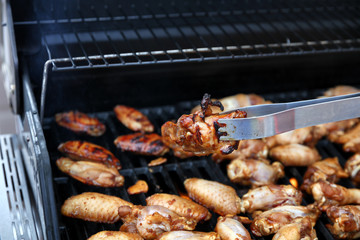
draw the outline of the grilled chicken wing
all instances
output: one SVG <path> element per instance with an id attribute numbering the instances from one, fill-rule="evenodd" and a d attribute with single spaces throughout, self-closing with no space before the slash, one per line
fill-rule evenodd
<path id="1" fill-rule="evenodd" d="M 301 189 L 309 193 L 310 194 L 311 193 L 310 188 L 310 187 L 313 183 L 317 182 L 322 179 L 332 183 L 334 183 L 338 182 L 340 178 L 347 178 L 348 174 L 344 171 L 338 161 L 337 157 L 333 157 L 335 158 L 328 158 L 324 160 L 316 162 L 308 166 L 307 170 L 304 175 L 303 179 L 303 183 L 301 187 Z"/>
<path id="2" fill-rule="evenodd" d="M 331 206 L 343 205 L 352 204 L 360 204 L 360 189 L 349 189 L 339 185 L 335 184 L 322 180 L 321 180 L 316 183 L 312 184 L 310 188 L 315 202 L 322 211 L 324 211 Z"/>
<path id="3" fill-rule="evenodd" d="M 161 156 L 168 152 L 169 148 L 165 146 L 162 140 L 162 137 L 155 133 L 149 134 L 136 133 L 132 134 L 120 136 L 115 139 L 114 144 L 123 151 L 128 151 L 143 155 Z"/>
<path id="4" fill-rule="evenodd" d="M 166 232 L 160 235 L 161 236 L 157 239 L 160 240 L 174 240 L 172 239 L 181 240 L 221 240 L 221 239 L 217 233 L 213 232 L 208 232 L 188 231 L 172 231 L 170 232 Z"/>
<path id="5" fill-rule="evenodd" d="M 259 237 L 268 235 L 276 233 L 280 228 L 288 224 L 293 222 L 297 218 L 309 217 L 311 221 L 312 226 L 314 226 L 318 217 L 320 213 L 317 209 L 309 206 L 308 207 L 302 206 L 280 206 L 262 213 L 255 217 L 250 227 L 253 234 Z"/>
<path id="6" fill-rule="evenodd" d="M 152 132 L 154 131 L 154 127 L 152 124 L 144 114 L 137 110 L 133 108 L 127 106 L 121 105 L 117 105 L 114 109 L 114 111 L 118 120 L 128 128 L 134 131 L 148 132 Z"/>
<path id="7" fill-rule="evenodd" d="M 298 144 L 302 144 L 307 141 L 311 138 L 312 128 L 310 127 L 305 127 L 307 128 L 302 128 L 276 135 L 269 137 L 265 139 L 267 146 L 270 148 L 280 145 Z"/>
<path id="8" fill-rule="evenodd" d="M 83 183 L 90 185 L 106 187 L 119 187 L 124 185 L 124 176 L 120 175 L 117 169 L 110 167 L 108 167 L 101 163 L 92 162 L 84 161 L 72 161 L 71 159 L 62 157 L 57 160 L 56 164 L 60 170 L 69 175 L 75 179 Z"/>
<path id="9" fill-rule="evenodd" d="M 344 134 L 338 138 L 337 138 L 335 142 L 339 144 L 345 144 L 352 140 L 360 137 L 360 124 L 357 124 L 356 126 L 345 132 L 345 134 Z"/>
<path id="10" fill-rule="evenodd" d="M 76 111 L 68 111 L 70 112 L 59 113 L 55 115 L 55 120 L 57 124 L 61 126 L 71 130 L 77 133 L 85 133 L 91 136 L 100 136 L 105 132 L 106 128 L 104 124 L 100 122 L 97 118 L 94 118 L 90 117 L 84 113 L 83 113 Z"/>
<path id="11" fill-rule="evenodd" d="M 122 232 L 118 231 L 101 231 L 91 236 L 88 240 L 143 240 L 143 238 L 139 235 L 135 233 Z"/>
<path id="12" fill-rule="evenodd" d="M 242 223 L 232 218 L 228 217 L 224 217 L 220 216 L 218 219 L 215 229 L 215 233 L 216 232 L 220 235 L 221 239 L 222 240 L 251 240 L 251 237 L 249 233 Z"/>
<path id="13" fill-rule="evenodd" d="M 350 140 L 343 145 L 343 150 L 346 152 L 352 152 L 357 153 L 355 152 L 360 152 L 360 133 L 359 131 L 359 136 L 356 137 Z"/>
<path id="14" fill-rule="evenodd" d="M 150 206 L 157 205 L 165 207 L 173 211 L 179 215 L 187 218 L 196 220 L 197 222 L 202 221 L 208 221 L 211 217 L 211 213 L 204 207 L 188 199 L 183 198 L 176 195 L 167 194 L 163 193 L 159 193 L 151 196 L 146 199 L 147 205 Z"/>
<path id="15" fill-rule="evenodd" d="M 226 215 L 235 215 L 240 213 L 240 201 L 241 201 L 236 192 L 232 187 L 213 181 L 203 179 L 195 178 L 190 178 L 183 181 L 190 198 L 204 206 L 223 216 Z"/>
<path id="16" fill-rule="evenodd" d="M 219 141 L 220 133 L 217 131 L 220 125 L 217 121 L 220 119 L 225 119 L 242 118 L 246 117 L 246 113 L 242 111 L 236 111 L 226 114 L 221 115 L 217 114 L 212 114 L 210 107 L 210 105 L 215 105 L 222 108 L 221 102 L 211 102 L 210 95 L 205 94 L 201 103 L 202 109 L 201 110 L 189 115 L 182 115 L 176 123 L 169 121 L 164 124 L 161 129 L 164 142 L 171 148 L 176 149 L 181 148 L 185 151 L 190 152 L 197 156 L 202 156 L 211 154 L 216 152 L 220 152 L 227 155 L 237 149 L 239 141 Z"/>
<path id="17" fill-rule="evenodd" d="M 336 142 L 339 137 L 345 134 L 345 132 L 349 129 L 350 129 L 358 123 L 359 123 L 359 119 L 347 119 L 349 120 L 345 120 L 336 122 L 327 123 L 315 126 L 316 128 L 323 129 L 324 132 L 325 130 L 325 134 L 330 141 L 332 142 Z"/>
<path id="18" fill-rule="evenodd" d="M 333 206 L 327 209 L 326 213 L 328 217 L 333 223 L 333 225 L 329 224 L 325 225 L 336 238 L 345 239 L 355 239 L 360 237 L 360 205 L 348 205 L 346 206 Z"/>
<path id="19" fill-rule="evenodd" d="M 275 162 L 270 165 L 269 161 L 265 160 L 245 159 L 238 158 L 232 161 L 227 167 L 227 174 L 231 181 L 243 185 L 250 185 L 254 188 L 255 187 L 272 184 L 276 182 L 280 178 L 282 178 L 285 174 L 283 165 L 279 162 Z"/>
<path id="20" fill-rule="evenodd" d="M 138 232 L 143 238 L 148 239 L 154 239 L 160 235 L 161 233 L 176 230 L 192 230 L 195 228 L 197 221 L 189 219 L 180 216 L 174 212 L 164 207 L 160 206 L 132 206 L 134 207 L 126 206 L 121 206 L 118 210 L 119 215 L 122 220 L 126 223 L 134 223 Z"/>
<path id="21" fill-rule="evenodd" d="M 118 208 L 121 206 L 133 206 L 133 204 L 115 196 L 111 196 L 94 192 L 87 192 L 68 198 L 64 203 L 61 208 L 61 213 L 66 216 L 69 217 L 81 219 L 88 221 L 98 222 L 105 223 L 113 223 L 117 222 L 120 218 L 118 214 Z"/>
<path id="22" fill-rule="evenodd" d="M 290 185 L 269 185 L 267 186 L 263 186 L 255 189 L 249 190 L 249 192 L 242 197 L 241 206 L 241 210 L 244 214 L 246 212 L 251 213 L 258 210 L 262 211 L 271 209 L 278 206 L 291 205 L 300 205 L 302 198 L 302 192 Z"/>
<path id="23" fill-rule="evenodd" d="M 91 143 L 83 141 L 68 141 L 63 143 L 58 146 L 58 150 L 66 155 L 71 159 L 80 161 L 82 160 L 87 161 L 100 162 L 110 167 L 114 167 L 121 170 L 121 165 L 119 160 L 108 150 L 98 145 Z"/>
<path id="24" fill-rule="evenodd" d="M 288 224 L 280 228 L 277 233 L 273 236 L 272 240 L 317 240 L 317 237 L 315 229 L 313 228 L 311 220 L 307 217 L 303 217 L 305 218 L 300 218 L 298 219 L 293 223 Z"/>
<path id="25" fill-rule="evenodd" d="M 308 166 L 321 159 L 321 157 L 317 150 L 314 148 L 310 148 L 310 147 L 299 144 L 290 144 L 288 145 L 278 146 L 271 149 L 270 152 L 270 156 L 274 159 L 281 162 L 282 163 L 286 166 Z"/>
<path id="26" fill-rule="evenodd" d="M 360 185 L 360 153 L 357 153 L 348 159 L 345 165 L 345 170 L 349 175 L 354 183 L 354 184 L 359 185 Z"/>
<path id="27" fill-rule="evenodd" d="M 338 86 L 328 89 L 324 94 L 324 96 L 329 97 L 343 95 L 349 94 L 356 93 L 360 91 L 360 89 L 358 89 L 354 87 L 346 85 L 338 85 Z"/>

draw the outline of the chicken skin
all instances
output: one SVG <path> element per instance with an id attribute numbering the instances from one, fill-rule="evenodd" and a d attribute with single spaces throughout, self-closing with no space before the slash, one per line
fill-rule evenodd
<path id="1" fill-rule="evenodd" d="M 68 111 L 70 112 L 59 113 L 55 115 L 55 120 L 57 124 L 61 126 L 71 130 L 77 133 L 85 133 L 91 136 L 99 136 L 103 135 L 106 130 L 106 128 L 104 124 L 100 122 L 97 118 L 94 118 L 90 117 L 84 113 L 83 113 L 76 111 Z"/>
<path id="2" fill-rule="evenodd" d="M 188 231 L 172 231 L 170 232 L 166 232 L 160 235 L 161 236 L 157 239 L 160 240 L 174 240 L 172 239 L 181 240 L 221 240 L 221 239 L 217 233 L 213 232 L 208 232 Z"/>
<path id="3" fill-rule="evenodd" d="M 107 195 L 94 192 L 86 192 L 81 194 L 68 198 L 64 203 L 61 208 L 61 213 L 66 216 L 69 217 L 81 219 L 88 221 L 106 223 L 114 223 L 120 220 L 120 217 L 118 213 L 118 208 L 121 206 L 133 206 L 133 204 L 122 199 L 118 197 L 112 196 Z"/>
<path id="4" fill-rule="evenodd" d="M 333 224 L 334 225 L 328 224 L 326 226 L 335 237 L 339 239 L 356 239 L 360 237 L 360 205 L 349 205 L 345 206 L 332 206 L 326 210 L 326 214 Z"/>
<path id="5" fill-rule="evenodd" d="M 278 206 L 291 205 L 295 206 L 301 204 L 302 198 L 302 192 L 290 185 L 267 185 L 269 186 L 264 186 L 257 188 L 249 190 L 247 194 L 242 197 L 241 206 L 241 212 L 246 213 L 244 212 L 252 213 L 259 210 L 263 211 L 271 209 Z"/>
<path id="6" fill-rule="evenodd" d="M 117 105 L 114 109 L 116 116 L 120 122 L 128 128 L 134 131 L 148 132 L 150 133 L 154 131 L 154 127 L 152 124 L 144 114 L 137 110 L 133 108 L 123 105 Z"/>
<path id="7" fill-rule="evenodd" d="M 215 232 L 216 232 L 220 235 L 221 239 L 222 240 L 251 240 L 251 238 L 250 234 L 246 228 L 244 227 L 242 223 L 237 220 L 230 217 L 224 217 L 220 216 L 217 221 L 217 223 L 215 228 Z"/>
<path id="8" fill-rule="evenodd" d="M 279 162 L 275 162 L 271 164 L 266 160 L 244 159 L 239 158 L 232 161 L 227 167 L 227 174 L 229 178 L 232 182 L 241 184 L 242 185 L 249 185 L 253 188 L 276 183 L 277 179 L 284 177 L 285 174 L 283 165 Z"/>
<path id="9" fill-rule="evenodd" d="M 360 156 L 359 152 L 348 159 L 345 165 L 345 170 L 351 178 L 352 180 L 355 185 L 360 185 Z"/>
<path id="10" fill-rule="evenodd" d="M 147 198 L 146 201 L 148 206 L 153 206 L 157 205 L 165 207 L 178 214 L 179 215 L 188 219 L 193 219 L 197 221 L 197 222 L 202 221 L 208 221 L 211 217 L 211 213 L 204 207 L 188 199 L 183 198 L 176 195 L 161 193 L 157 193 Z"/>
<path id="11" fill-rule="evenodd" d="M 101 231 L 91 236 L 88 240 L 143 240 L 143 238 L 139 235 L 135 233 L 122 232 L 118 231 Z"/>
<path id="12" fill-rule="evenodd" d="M 223 109 L 223 108 L 220 102 L 212 102 L 210 99 L 210 95 L 205 94 L 201 103 L 202 109 L 190 115 L 182 115 L 176 123 L 169 121 L 164 124 L 161 129 L 163 140 L 170 148 L 175 149 L 181 148 L 185 151 L 190 152 L 197 156 L 203 156 L 218 152 L 225 154 L 229 154 L 238 148 L 239 141 L 219 141 L 219 138 L 222 133 L 218 132 L 220 125 L 218 122 L 219 119 L 227 119 L 242 118 L 246 117 L 246 113 L 238 110 L 230 113 L 221 115 L 212 113 L 210 106 L 212 105 L 217 106 Z"/>
<path id="13" fill-rule="evenodd" d="M 162 156 L 170 150 L 162 141 L 162 137 L 155 133 L 149 134 L 136 133 L 132 134 L 120 136 L 115 139 L 114 143 L 116 147 L 124 151 L 129 151 L 138 154 L 142 155 L 155 156 Z"/>
<path id="14" fill-rule="evenodd" d="M 229 215 L 235 215 L 240 213 L 240 203 L 241 201 L 236 192 L 234 188 L 217 182 L 203 179 L 195 178 L 189 178 L 184 181 L 184 184 L 190 198 L 197 202 L 222 216 Z"/>
<path id="15" fill-rule="evenodd" d="M 295 222 L 293 223 L 288 224 L 280 228 L 277 233 L 273 236 L 273 240 L 318 240 L 315 229 L 313 228 L 311 220 L 307 217 L 303 218 L 295 219 Z"/>
<path id="16" fill-rule="evenodd" d="M 108 150 L 98 145 L 91 143 L 83 141 L 68 141 L 63 143 L 58 146 L 58 150 L 66 155 L 70 158 L 74 160 L 82 161 L 90 161 L 103 163 L 109 167 L 114 167 L 117 169 L 121 169 L 121 165 L 119 160 Z"/>
<path id="17" fill-rule="evenodd" d="M 90 185 L 105 187 L 120 187 L 124 185 L 124 176 L 120 175 L 117 169 L 110 167 L 108 167 L 101 163 L 92 162 L 84 161 L 72 161 L 71 159 L 62 157 L 57 160 L 56 164 L 61 171 L 69 175 L 75 179 L 83 183 Z"/>

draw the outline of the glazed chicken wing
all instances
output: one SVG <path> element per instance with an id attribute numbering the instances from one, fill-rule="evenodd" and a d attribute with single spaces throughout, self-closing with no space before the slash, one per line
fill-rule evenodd
<path id="1" fill-rule="evenodd" d="M 148 206 L 152 206 L 157 205 L 165 207 L 183 217 L 196 220 L 197 222 L 202 221 L 208 221 L 211 217 L 211 213 L 204 207 L 188 199 L 183 198 L 176 195 L 161 193 L 157 193 L 147 198 L 146 201 Z"/>
<path id="2" fill-rule="evenodd" d="M 345 170 L 351 178 L 355 185 L 360 185 L 360 153 L 357 153 L 348 159 L 345 165 Z"/>
<path id="3" fill-rule="evenodd" d="M 152 124 L 144 114 L 137 110 L 133 108 L 127 106 L 121 105 L 117 105 L 114 109 L 114 111 L 118 120 L 128 128 L 134 131 L 148 132 L 152 132 L 154 131 L 154 127 Z"/>
<path id="4" fill-rule="evenodd" d="M 355 239 L 360 237 L 360 205 L 348 205 L 346 206 L 333 206 L 327 209 L 326 213 L 328 217 L 333 223 L 333 225 L 329 224 L 325 225 L 336 238 L 343 239 Z"/>
<path id="5" fill-rule="evenodd" d="M 253 188 L 265 185 L 273 184 L 280 178 L 284 177 L 285 174 L 283 165 L 279 162 L 275 162 L 271 164 L 266 160 L 244 159 L 239 158 L 232 161 L 227 167 L 227 174 L 231 181 L 235 183 L 238 183 L 242 185 L 251 185 Z"/>
<path id="6" fill-rule="evenodd" d="M 155 133 L 149 134 L 136 133 L 132 134 L 120 136 L 115 139 L 114 144 L 123 151 L 128 151 L 139 154 L 143 155 L 156 156 L 161 156 L 168 152 L 169 150 L 167 146 L 165 146 L 162 140 L 162 137 Z"/>
<path id="7" fill-rule="evenodd" d="M 66 216 L 69 217 L 81 219 L 88 221 L 98 222 L 105 223 L 113 223 L 117 222 L 120 218 L 118 214 L 118 208 L 121 206 L 132 206 L 133 204 L 115 196 L 111 196 L 94 192 L 87 192 L 68 198 L 64 203 L 61 208 L 61 213 Z"/>
<path id="8" fill-rule="evenodd" d="M 166 232 L 160 235 L 161 236 L 157 239 L 160 240 L 174 240 L 172 239 L 181 240 L 221 240 L 221 239 L 217 233 L 213 232 L 208 232 L 188 231 L 172 231 L 170 232 Z"/>
<path id="9" fill-rule="evenodd" d="M 184 181 L 184 184 L 190 198 L 197 202 L 222 216 L 227 215 L 235 215 L 240 213 L 240 199 L 237 194 L 234 188 L 217 182 L 203 179 L 195 178 L 189 178 Z"/>
<path id="10" fill-rule="evenodd" d="M 108 150 L 98 145 L 91 143 L 83 141 L 68 141 L 63 143 L 58 146 L 58 150 L 66 155 L 70 158 L 74 160 L 83 161 L 81 160 L 88 161 L 99 162 L 103 163 L 109 167 L 114 167 L 121 170 L 121 165 L 119 160 Z"/>
<path id="11" fill-rule="evenodd" d="M 77 133 L 85 133 L 91 136 L 100 136 L 105 132 L 106 128 L 104 124 L 100 122 L 97 118 L 93 118 L 83 113 L 76 111 L 71 111 L 69 112 L 59 113 L 55 115 L 55 120 L 57 124 L 61 126 L 71 130 Z"/>
<path id="12" fill-rule="evenodd" d="M 317 240 L 317 237 L 315 229 L 313 228 L 311 220 L 307 217 L 303 217 L 305 218 L 300 218 L 298 219 L 293 223 L 288 224 L 280 228 L 277 233 L 273 236 L 272 240 Z"/>
<path id="13" fill-rule="evenodd" d="M 61 171 L 69 175 L 75 179 L 83 183 L 90 185 L 105 187 L 119 187 L 124 185 L 124 176 L 120 175 L 117 169 L 110 167 L 108 167 L 101 163 L 92 162 L 84 161 L 72 161 L 71 159 L 62 157 L 57 160 L 56 164 Z"/>
<path id="14" fill-rule="evenodd" d="M 101 231 L 91 236 L 88 240 L 143 240 L 143 239 L 140 235 L 133 233 L 124 232 L 116 231 Z"/>
<path id="15" fill-rule="evenodd" d="M 217 221 L 216 228 L 215 226 L 215 231 L 220 235 L 221 239 L 222 240 L 251 240 L 251 237 L 249 233 L 242 223 L 237 220 L 230 217 L 224 217 L 220 216 Z"/>

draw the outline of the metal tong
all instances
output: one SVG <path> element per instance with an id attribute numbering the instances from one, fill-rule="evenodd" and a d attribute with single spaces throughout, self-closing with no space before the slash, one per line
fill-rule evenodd
<path id="1" fill-rule="evenodd" d="M 281 103 L 257 105 L 240 108 L 228 111 L 223 113 L 228 113 L 238 110 L 247 112 L 247 118 L 227 119 L 219 119 L 220 127 L 218 130 L 221 135 L 220 140 L 232 140 L 255 139 L 267 137 L 293 130 L 301 128 L 325 123 L 338 121 L 360 117 L 360 93 L 308 100 L 285 103 Z"/>

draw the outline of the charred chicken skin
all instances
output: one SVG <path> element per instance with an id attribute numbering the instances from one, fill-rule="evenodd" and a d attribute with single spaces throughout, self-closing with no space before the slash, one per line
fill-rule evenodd
<path id="1" fill-rule="evenodd" d="M 329 224 L 325 225 L 336 238 L 343 239 L 355 239 L 360 237 L 360 205 L 348 205 L 346 206 L 332 206 L 326 210 L 326 214 L 333 224 L 333 225 Z"/>
<path id="2" fill-rule="evenodd" d="M 249 233 L 242 223 L 237 220 L 230 217 L 224 217 L 220 216 L 217 221 L 216 228 L 215 226 L 215 231 L 219 234 L 222 240 L 251 240 L 251 237 Z"/>
<path id="3" fill-rule="evenodd" d="M 312 225 L 310 218 L 306 217 L 303 218 L 295 219 L 295 222 L 293 223 L 288 224 L 280 228 L 277 233 L 273 236 L 272 240 L 317 240 L 317 237 L 316 232 Z"/>
<path id="4" fill-rule="evenodd" d="M 91 143 L 83 141 L 68 141 L 59 145 L 58 150 L 66 155 L 70 158 L 74 160 L 83 161 L 90 161 L 103 163 L 109 167 L 114 167 L 117 169 L 121 169 L 121 165 L 119 160 L 108 150 L 98 145 Z"/>
<path id="5" fill-rule="evenodd" d="M 181 240 L 221 240 L 221 239 L 217 233 L 213 232 L 207 232 L 189 231 L 173 231 L 169 232 L 166 232 L 160 235 L 158 239 L 159 240 L 174 240 L 172 239 Z"/>
<path id="6" fill-rule="evenodd" d="M 122 232 L 118 231 L 101 231 L 91 236 L 88 240 L 143 240 L 143 238 L 139 235 L 135 233 Z"/>
<path id="7" fill-rule="evenodd" d="M 57 124 L 61 126 L 71 130 L 77 133 L 85 133 L 91 136 L 100 136 L 105 132 L 106 128 L 104 124 L 100 122 L 97 118 L 94 118 L 90 117 L 84 113 L 83 113 L 76 111 L 68 111 L 70 112 L 59 113 L 55 115 L 55 120 Z"/>
<path id="8" fill-rule="evenodd" d="M 135 133 L 132 134 L 120 136 L 115 139 L 114 143 L 117 147 L 123 151 L 129 151 L 138 154 L 142 155 L 157 156 L 161 156 L 168 152 L 169 148 L 162 142 L 162 137 L 155 133 L 149 134 Z"/>
<path id="9" fill-rule="evenodd" d="M 221 115 L 219 114 L 213 114 L 210 105 L 217 106 L 222 109 L 224 109 L 220 102 L 212 102 L 210 99 L 210 95 L 205 94 L 201 103 L 201 110 L 189 115 L 182 115 L 176 123 L 169 121 L 164 124 L 161 129 L 163 140 L 170 148 L 176 149 L 180 148 L 187 152 L 191 152 L 197 156 L 203 156 L 218 152 L 225 154 L 229 154 L 238 148 L 239 141 L 219 141 L 220 133 L 217 129 L 221 126 L 217 121 L 220 119 L 225 119 L 242 118 L 246 117 L 246 113 L 238 110 L 230 113 Z"/>
<path id="10" fill-rule="evenodd" d="M 154 127 L 152 124 L 144 114 L 134 108 L 123 105 L 117 105 L 114 109 L 116 116 L 120 122 L 128 128 L 134 131 L 148 132 L 150 133 L 154 131 Z"/>
<path id="11" fill-rule="evenodd" d="M 360 156 L 359 152 L 348 159 L 345 165 L 345 170 L 349 175 L 354 183 L 354 184 L 359 185 L 360 185 Z"/>

